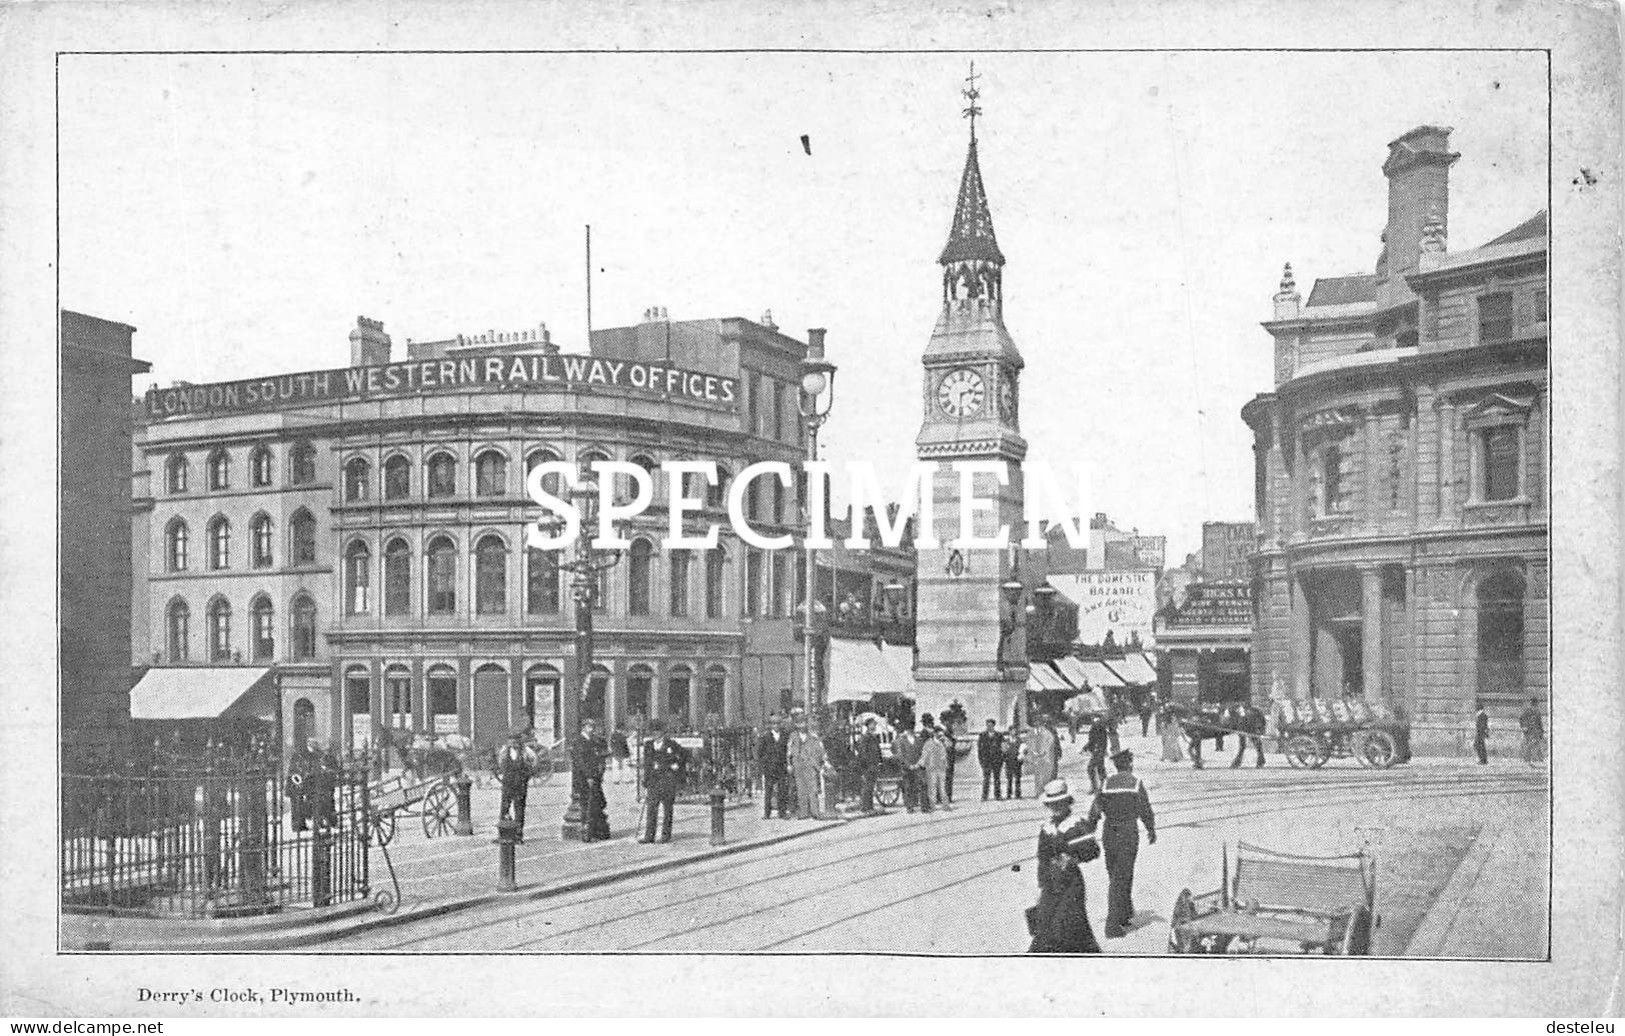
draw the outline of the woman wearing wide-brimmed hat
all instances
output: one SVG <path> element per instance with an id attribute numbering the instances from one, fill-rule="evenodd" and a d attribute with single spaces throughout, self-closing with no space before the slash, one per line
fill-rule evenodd
<path id="1" fill-rule="evenodd" d="M 1029 929 L 1033 937 L 1029 953 L 1100 953 L 1100 948 L 1087 915 L 1084 883 L 1078 863 L 1098 858 L 1100 850 L 1087 816 L 1072 812 L 1073 797 L 1065 780 L 1055 779 L 1044 785 L 1039 801 L 1051 814 L 1040 830 L 1037 852 L 1037 866 L 1040 897 L 1037 905 L 1028 911 Z"/>

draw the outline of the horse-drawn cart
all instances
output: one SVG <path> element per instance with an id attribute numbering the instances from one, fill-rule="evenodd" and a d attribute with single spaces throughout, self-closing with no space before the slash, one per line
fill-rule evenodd
<path id="1" fill-rule="evenodd" d="M 1327 857 L 1293 855 L 1238 842 L 1233 881 L 1226 849 L 1220 889 L 1199 895 L 1182 889 L 1172 909 L 1169 938 L 1170 952 L 1184 954 L 1263 953 L 1299 952 L 1332 955 L 1368 955 L 1371 951 L 1376 885 L 1375 857 L 1364 853 Z"/>
<path id="2" fill-rule="evenodd" d="M 1330 759 L 1352 757 L 1363 767 L 1386 768 L 1408 759 L 1408 725 L 1383 703 L 1371 703 L 1360 699 L 1338 700 L 1313 699 L 1308 701 L 1279 703 L 1276 713 L 1277 730 L 1282 749 L 1290 765 L 1297 768 L 1320 768 Z"/>

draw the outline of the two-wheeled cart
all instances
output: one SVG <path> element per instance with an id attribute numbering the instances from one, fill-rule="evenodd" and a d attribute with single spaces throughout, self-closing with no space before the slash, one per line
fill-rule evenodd
<path id="1" fill-rule="evenodd" d="M 1408 759 L 1409 726 L 1385 704 L 1354 700 L 1313 700 L 1281 702 L 1276 711 L 1276 724 L 1281 748 L 1291 767 L 1317 769 L 1333 758 L 1353 758 L 1363 767 L 1385 769 Z"/>

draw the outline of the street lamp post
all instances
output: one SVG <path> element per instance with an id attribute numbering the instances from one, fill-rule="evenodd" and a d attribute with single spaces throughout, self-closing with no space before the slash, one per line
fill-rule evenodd
<path id="1" fill-rule="evenodd" d="M 1000 585 L 1000 592 L 1006 606 L 1005 614 L 1001 618 L 1001 632 L 997 662 L 1001 676 L 1007 663 L 1006 651 L 1019 625 L 1025 626 L 1021 649 L 1021 663 L 1031 666 L 1032 646 L 1029 638 L 1031 629 L 1046 629 L 1053 612 L 1053 604 L 1058 591 L 1046 582 L 1030 591 L 1017 579 L 1013 578 Z M 1018 699 L 1019 705 L 1018 718 L 1025 719 L 1026 692 L 1024 688 Z M 1018 615 L 1026 617 L 1026 623 L 1018 624 Z"/>
<path id="2" fill-rule="evenodd" d="M 581 527 L 575 542 L 573 558 L 559 563 L 560 570 L 569 573 L 574 615 L 574 656 L 579 685 L 565 700 L 563 740 L 572 746 L 578 736 L 584 706 L 591 687 L 594 653 L 593 611 L 598 599 L 599 574 L 619 564 L 619 550 L 598 550 L 591 547 L 592 528 L 597 522 L 598 487 L 594 481 L 586 480 L 575 485 L 570 494 L 581 517 Z M 580 787 L 572 767 L 571 796 L 562 824 L 561 837 L 567 840 L 579 840 L 587 829 L 586 803 L 581 800 Z M 557 535 L 563 520 L 554 515 L 547 522 L 551 534 Z"/>
<path id="3" fill-rule="evenodd" d="M 809 462 L 817 461 L 817 438 L 819 429 L 827 419 L 833 400 L 833 389 L 836 367 L 825 360 L 825 328 L 809 329 L 806 357 L 802 363 L 801 391 L 797 406 L 807 428 L 806 457 Z M 806 534 L 804 541 L 806 579 L 802 604 L 804 672 L 804 705 L 810 718 L 818 703 L 815 687 L 815 648 L 813 632 L 815 616 L 820 607 L 815 600 L 815 552 L 811 544 L 814 521 L 809 492 L 804 492 L 801 504 L 806 517 Z M 813 474 L 809 468 L 803 485 L 809 490 Z"/>

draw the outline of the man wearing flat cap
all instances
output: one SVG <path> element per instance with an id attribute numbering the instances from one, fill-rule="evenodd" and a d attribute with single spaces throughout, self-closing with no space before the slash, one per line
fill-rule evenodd
<path id="1" fill-rule="evenodd" d="M 1149 844 L 1156 843 L 1155 820 L 1148 794 L 1143 782 L 1133 773 L 1133 753 L 1125 749 L 1110 756 L 1118 772 L 1110 776 L 1096 795 L 1089 814 L 1090 824 L 1105 819 L 1100 839 L 1109 880 L 1108 909 L 1104 928 L 1106 938 L 1121 938 L 1135 913 L 1132 897 L 1133 874 L 1139 843 L 1138 825 L 1143 823 Z"/>

